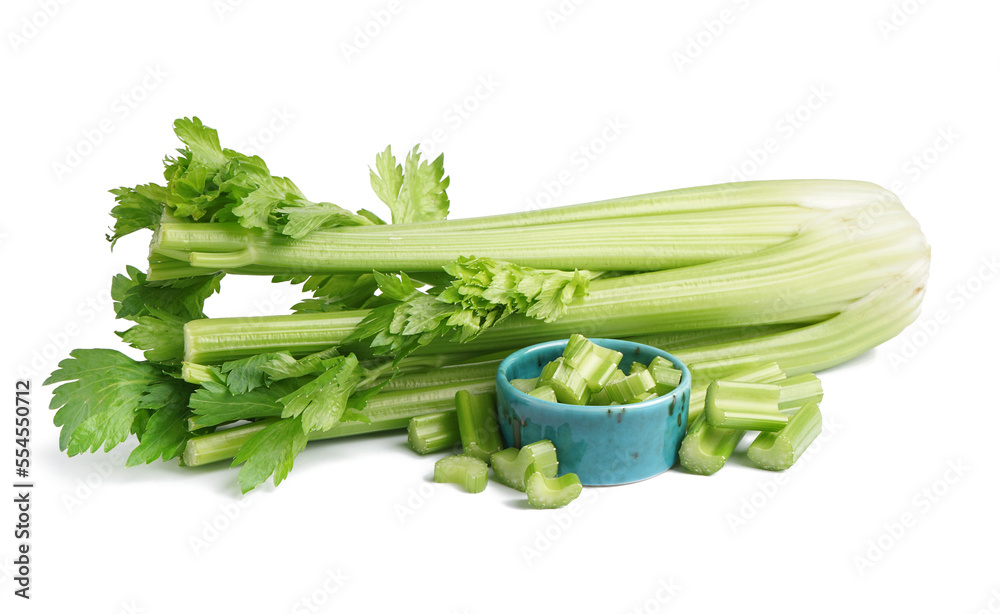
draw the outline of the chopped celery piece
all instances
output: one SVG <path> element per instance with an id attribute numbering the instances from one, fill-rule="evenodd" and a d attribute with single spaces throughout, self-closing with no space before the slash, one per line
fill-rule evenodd
<path id="1" fill-rule="evenodd" d="M 629 400 L 627 403 L 628 404 L 638 403 L 650 400 L 658 397 L 659 396 L 654 390 L 652 391 L 646 392 L 636 396 Z"/>
<path id="2" fill-rule="evenodd" d="M 551 386 L 546 385 L 544 386 L 540 386 L 528 392 L 529 395 L 547 401 L 555 403 L 559 402 L 555 392 Z"/>
<path id="3" fill-rule="evenodd" d="M 507 486 L 525 492 L 527 477 L 536 472 L 546 477 L 552 478 L 556 476 L 558 469 L 558 462 L 555 448 L 550 440 L 541 440 L 524 446 L 519 450 L 515 448 L 508 448 L 494 454 L 491 459 L 491 464 L 498 481 Z"/>
<path id="4" fill-rule="evenodd" d="M 516 389 L 524 393 L 528 393 L 537 387 L 539 378 L 524 379 L 516 379 L 510 380 L 510 384 Z"/>
<path id="5" fill-rule="evenodd" d="M 659 394 L 666 394 L 678 386 L 682 377 L 682 371 L 674 366 L 670 361 L 658 356 L 651 361 L 648 368 L 656 383 L 655 391 Z"/>
<path id="6" fill-rule="evenodd" d="M 709 385 L 706 395 L 705 415 L 709 424 L 714 427 L 745 430 L 776 431 L 784 427 L 788 421 L 788 416 L 778 411 L 779 387 L 775 384 L 764 384 L 723 380 L 716 380 Z"/>
<path id="7" fill-rule="evenodd" d="M 634 398 L 638 396 L 651 391 L 655 388 L 656 384 L 651 373 L 647 370 L 637 372 L 627 376 L 622 380 L 608 384 L 605 389 L 608 394 L 611 401 L 624 404 L 629 402 Z"/>
<path id="8" fill-rule="evenodd" d="M 576 405 L 584 405 L 589 399 L 589 389 L 587 380 L 572 367 L 566 363 L 564 358 L 560 357 L 546 365 L 542 371 L 538 382 L 540 386 L 550 386 L 553 390 L 560 403 Z"/>
<path id="9" fill-rule="evenodd" d="M 612 402 L 605 388 L 595 392 L 591 396 L 588 405 L 595 406 L 603 406 L 610 405 Z"/>
<path id="10" fill-rule="evenodd" d="M 487 462 L 492 454 L 503 448 L 502 444 L 496 410 L 494 394 L 471 394 L 467 391 L 461 390 L 455 395 L 456 410 L 461 440 L 464 453 Z"/>
<path id="11" fill-rule="evenodd" d="M 408 425 L 408 442 L 411 448 L 418 453 L 425 454 L 448 449 L 460 444 L 461 440 L 456 412 L 449 411 L 422 415 L 411 418 Z"/>
<path id="12" fill-rule="evenodd" d="M 759 383 L 775 383 L 785 379 L 786 375 L 776 362 L 769 362 L 738 370 L 722 378 L 712 378 L 716 379 L 724 379 L 728 381 Z M 690 400 L 689 425 L 694 418 L 701 414 L 705 405 L 707 390 L 707 384 L 693 389 Z M 755 356 L 754 361 L 758 360 Z"/>
<path id="13" fill-rule="evenodd" d="M 822 386 L 818 376 L 808 373 L 786 379 L 778 383 L 779 387 L 779 410 L 790 410 L 811 403 L 819 403 L 823 397 Z"/>
<path id="14" fill-rule="evenodd" d="M 564 363 L 570 366 L 586 380 L 590 391 L 596 391 L 606 385 L 613 373 L 618 367 L 623 357 L 622 353 L 597 345 L 579 334 L 575 334 L 570 337 L 562 356 Z"/>
<path id="15" fill-rule="evenodd" d="M 682 442 L 679 452 L 680 464 L 690 472 L 705 475 L 711 475 L 718 471 L 730 457 L 744 435 L 745 431 L 734 429 L 716 428 L 708 424 L 704 413 L 697 416 L 689 426 L 688 431 Z"/>
<path id="16" fill-rule="evenodd" d="M 469 493 L 479 493 L 486 489 L 488 474 L 488 465 L 482 460 L 473 456 L 463 455 L 453 455 L 441 459 L 436 462 L 434 468 L 434 481 L 441 483 L 453 483 L 462 485 Z"/>
<path id="17" fill-rule="evenodd" d="M 531 474 L 526 480 L 526 491 L 529 505 L 538 509 L 551 509 L 563 507 L 578 497 L 583 488 L 577 474 L 569 473 L 557 478 L 549 478 L 537 472 Z"/>
<path id="18" fill-rule="evenodd" d="M 638 361 L 633 361 L 630 367 L 629 371 L 629 375 L 636 373 L 638 371 L 647 370 L 648 366 Z"/>
<path id="19" fill-rule="evenodd" d="M 778 432 L 762 432 L 750 446 L 747 453 L 751 462 L 761 468 L 769 470 L 783 470 L 791 467 L 812 442 L 821 433 L 822 419 L 818 405 L 814 402 L 810 402 L 794 413 L 785 427 Z"/>

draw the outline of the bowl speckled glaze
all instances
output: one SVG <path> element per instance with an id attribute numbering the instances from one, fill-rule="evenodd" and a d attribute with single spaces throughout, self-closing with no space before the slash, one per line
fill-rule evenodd
<path id="1" fill-rule="evenodd" d="M 670 393 L 641 403 L 609 406 L 576 406 L 541 400 L 518 390 L 510 384 L 510 379 L 536 378 L 545 364 L 561 356 L 567 340 L 552 341 L 531 346 L 515 352 L 502 361 L 497 372 L 498 419 L 506 446 L 519 447 L 543 439 L 551 440 L 556 448 L 559 460 L 559 474 L 576 473 L 584 485 L 613 485 L 639 481 L 662 473 L 675 464 L 680 443 L 686 431 L 691 385 L 691 373 L 679 359 L 654 347 L 629 341 L 594 338 L 591 342 L 623 353 L 622 365 L 626 370 L 634 360 L 646 364 L 658 356 L 667 359 L 683 373 L 680 384 Z"/>

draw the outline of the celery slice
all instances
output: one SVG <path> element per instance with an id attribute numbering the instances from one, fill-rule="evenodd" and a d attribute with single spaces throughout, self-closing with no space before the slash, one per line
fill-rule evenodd
<path id="1" fill-rule="evenodd" d="M 775 384 L 763 384 L 722 380 L 717 380 L 709 385 L 706 395 L 705 414 L 710 425 L 715 427 L 745 430 L 774 431 L 782 429 L 788 423 L 788 416 L 778 411 L 779 387 Z"/>
<path id="2" fill-rule="evenodd" d="M 785 379 L 786 375 L 776 362 L 768 362 L 734 371 L 722 378 L 712 378 L 716 379 L 724 379 L 728 381 L 759 383 L 775 383 Z M 700 386 L 693 387 L 690 400 L 689 423 L 696 417 L 702 413 L 706 399 L 708 382 Z"/>
<path id="3" fill-rule="evenodd" d="M 588 401 L 588 405 L 595 406 L 606 406 L 612 403 L 610 397 L 604 388 L 593 393 Z"/>
<path id="4" fill-rule="evenodd" d="M 657 355 L 650 363 L 648 368 L 656 383 L 655 390 L 660 395 L 666 394 L 678 386 L 682 378 L 682 371 L 674 366 L 670 361 Z"/>
<path id="5" fill-rule="evenodd" d="M 623 354 L 617 351 L 602 347 L 590 341 L 582 335 L 574 334 L 569 339 L 562 355 L 563 362 L 574 369 L 586 380 L 589 390 L 593 392 L 605 386 L 623 358 Z"/>
<path id="6" fill-rule="evenodd" d="M 434 481 L 441 483 L 453 483 L 462 485 L 470 493 L 478 493 L 485 490 L 488 476 L 488 465 L 482 460 L 473 456 L 463 455 L 453 455 L 441 459 L 436 462 L 434 468 Z"/>
<path id="7" fill-rule="evenodd" d="M 422 415 L 411 418 L 408 425 L 408 443 L 415 452 L 423 454 L 445 450 L 461 444 L 461 439 L 456 412 L 450 411 Z"/>
<path id="8" fill-rule="evenodd" d="M 704 413 L 697 416 L 689 426 L 687 435 L 683 439 L 679 452 L 680 464 L 690 472 L 703 475 L 711 475 L 718 471 L 725 463 L 732 454 L 746 431 L 735 429 L 714 428 L 708 423 Z"/>
<path id="9" fill-rule="evenodd" d="M 758 467 L 769 470 L 784 470 L 792 466 L 820 433 L 822 428 L 822 418 L 818 405 L 811 401 L 796 412 L 784 428 L 776 432 L 762 432 L 750 446 L 747 453 L 751 462 Z"/>
<path id="10" fill-rule="evenodd" d="M 564 358 L 560 357 L 544 366 L 539 381 L 539 386 L 547 386 L 551 387 L 560 403 L 576 405 L 584 405 L 589 399 L 589 385 L 585 378 L 566 362 Z"/>
<path id="11" fill-rule="evenodd" d="M 778 383 L 779 387 L 779 410 L 790 410 L 810 403 L 819 403 L 823 397 L 823 389 L 819 379 L 815 374 L 808 373 L 786 379 Z"/>
<path id="12" fill-rule="evenodd" d="M 555 448 L 550 440 L 541 440 L 524 446 L 519 450 L 515 448 L 508 448 L 494 454 L 491 459 L 491 464 L 498 481 L 507 486 L 523 492 L 526 490 L 526 481 L 529 476 L 536 472 L 546 477 L 552 478 L 556 476 L 558 469 L 558 462 Z"/>
<path id="13" fill-rule="evenodd" d="M 629 400 L 627 404 L 639 403 L 653 399 L 659 396 L 654 389 L 636 396 Z"/>
<path id="14" fill-rule="evenodd" d="M 471 394 L 467 391 L 461 390 L 455 395 L 456 411 L 462 445 L 464 454 L 478 458 L 484 462 L 489 462 L 490 456 L 502 448 L 502 443 L 497 416 L 494 394 Z"/>
<path id="15" fill-rule="evenodd" d="M 631 375 L 639 371 L 647 370 L 648 366 L 638 361 L 633 361 L 630 366 L 628 374 Z"/>
<path id="16" fill-rule="evenodd" d="M 529 505 L 538 509 L 551 509 L 563 507 L 578 497 L 582 491 L 582 485 L 577 475 L 570 473 L 557 478 L 549 478 L 538 472 L 530 474 L 526 482 L 526 491 Z"/>
<path id="17" fill-rule="evenodd" d="M 623 404 L 631 402 L 632 399 L 651 391 L 656 387 L 656 382 L 651 373 L 647 370 L 643 370 L 627 376 L 622 380 L 608 384 L 605 389 L 611 401 Z"/>
<path id="18" fill-rule="evenodd" d="M 551 386 L 546 385 L 544 386 L 540 386 L 528 392 L 529 395 L 543 400 L 555 403 L 559 402 L 555 392 Z"/>
<path id="19" fill-rule="evenodd" d="M 511 385 L 518 390 L 525 393 L 529 393 L 537 387 L 539 378 L 524 379 L 514 379 L 510 380 Z"/>

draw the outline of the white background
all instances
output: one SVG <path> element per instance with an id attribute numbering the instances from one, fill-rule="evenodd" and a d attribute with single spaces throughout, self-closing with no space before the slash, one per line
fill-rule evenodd
<path id="1" fill-rule="evenodd" d="M 11 461 L 2 461 L 2 603 L 41 612 L 306 612 L 322 601 L 322 611 L 500 612 L 514 609 L 599 612 L 844 611 L 974 612 L 1000 608 L 997 509 L 996 402 L 997 280 L 984 262 L 998 257 L 995 184 L 1000 100 L 996 2 L 903 0 L 638 2 L 547 2 L 211 2 L 68 2 L 9 0 L 3 4 L 3 214 L 0 218 L 0 260 L 3 264 L 4 387 L 26 372 L 34 382 L 32 601 L 13 599 Z M 312 198 L 385 213 L 369 189 L 366 167 L 388 142 L 400 150 L 437 135 L 434 151 L 445 151 L 454 218 L 511 211 L 733 180 L 737 168 L 748 178 L 842 178 L 870 180 L 895 189 L 922 224 L 934 251 L 931 280 L 919 324 L 871 353 L 824 374 L 826 438 L 786 476 L 754 470 L 737 460 L 709 479 L 675 471 L 633 486 L 587 490 L 573 512 L 524 510 L 516 493 L 494 485 L 478 497 L 428 483 L 434 459 L 414 456 L 397 435 L 309 446 L 285 484 L 240 498 L 233 471 L 222 466 L 193 470 L 169 464 L 123 469 L 126 452 L 69 458 L 60 455 L 43 379 L 73 347 L 121 347 L 107 294 L 110 277 L 129 263 L 142 266 L 148 237 L 130 236 L 112 254 L 104 240 L 113 187 L 158 180 L 161 157 L 177 146 L 170 122 L 193 113 L 218 130 L 225 145 L 262 154 L 276 173 L 290 176 Z M 296 291 L 257 279 L 228 278 L 208 309 L 210 316 L 281 312 L 296 300 Z M 0 431 L 0 457 L 11 458 L 12 419 Z"/>

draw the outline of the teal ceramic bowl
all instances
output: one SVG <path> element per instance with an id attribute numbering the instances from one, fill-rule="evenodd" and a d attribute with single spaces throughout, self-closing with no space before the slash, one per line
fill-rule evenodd
<path id="1" fill-rule="evenodd" d="M 680 360 L 666 352 L 644 344 L 612 339 L 590 339 L 597 344 L 623 353 L 622 365 L 637 361 L 647 364 L 657 356 L 667 359 L 683 372 L 679 386 L 669 394 L 636 404 L 609 406 L 576 406 L 541 400 L 518 390 L 510 384 L 510 380 L 538 377 L 544 365 L 560 356 L 568 341 L 562 340 L 534 345 L 515 352 L 502 361 L 497 372 L 498 419 L 506 446 L 519 447 L 543 439 L 551 440 L 557 449 L 560 474 L 576 473 L 584 485 L 613 485 L 639 481 L 662 473 L 675 464 L 680 443 L 686 431 L 691 385 L 691 373 Z"/>

